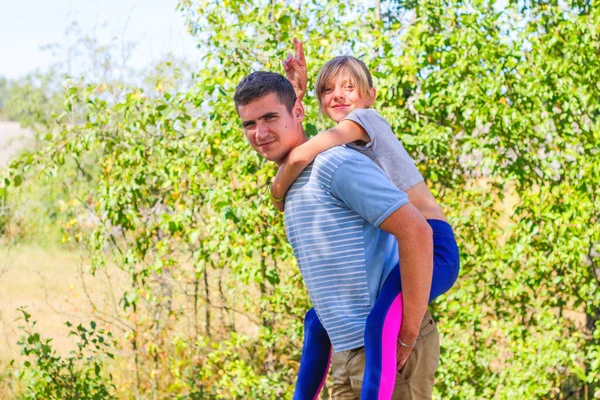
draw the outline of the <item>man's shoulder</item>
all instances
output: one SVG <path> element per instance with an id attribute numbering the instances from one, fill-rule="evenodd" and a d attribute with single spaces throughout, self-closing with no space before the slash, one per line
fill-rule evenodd
<path id="1" fill-rule="evenodd" d="M 337 146 L 323 152 L 316 157 L 310 170 L 311 179 L 324 187 L 329 187 L 331 188 L 337 184 L 346 184 L 350 180 L 355 179 L 359 175 L 368 179 L 377 177 L 378 173 L 383 174 L 383 173 L 370 158 L 359 152 L 351 149 L 345 146 Z"/>
<path id="2" fill-rule="evenodd" d="M 314 168 L 336 168 L 345 162 L 350 161 L 357 161 L 369 158 L 360 153 L 345 146 L 337 146 L 323 152 L 318 155 L 315 159 Z"/>

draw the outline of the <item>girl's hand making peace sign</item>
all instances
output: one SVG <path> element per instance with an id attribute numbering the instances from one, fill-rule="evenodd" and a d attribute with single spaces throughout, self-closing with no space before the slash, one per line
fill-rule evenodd
<path id="1" fill-rule="evenodd" d="M 305 57 L 303 49 L 303 44 L 295 38 L 293 40 L 295 54 L 293 57 L 290 53 L 282 63 L 283 67 L 286 73 L 287 79 L 292 83 L 298 99 L 302 100 L 307 90 L 307 70 Z"/>

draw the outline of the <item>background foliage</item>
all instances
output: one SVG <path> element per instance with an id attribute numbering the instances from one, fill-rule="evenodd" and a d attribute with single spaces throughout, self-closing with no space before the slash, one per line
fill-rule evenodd
<path id="1" fill-rule="evenodd" d="M 332 56 L 348 52 L 363 59 L 373 72 L 378 90 L 377 109 L 387 118 L 413 157 L 456 229 L 461 250 L 462 272 L 456 287 L 432 306 L 444 339 L 435 395 L 441 398 L 600 398 L 600 267 L 598 258 L 600 198 L 600 103 L 600 15 L 598 4 L 584 1 L 522 1 L 503 4 L 486 1 L 382 1 L 373 9 L 357 1 L 302 2 L 185 0 L 177 5 L 206 55 L 202 66 L 190 76 L 176 63 L 165 63 L 140 87 L 106 79 L 72 78 L 51 95 L 65 106 L 48 111 L 49 101 L 34 102 L 47 89 L 39 84 L 19 111 L 34 121 L 41 148 L 14 161 L 0 190 L 10 202 L 21 182 L 65 188 L 63 205 L 70 218 L 60 228 L 63 241 L 86 250 L 91 275 L 116 264 L 124 273 L 110 308 L 96 310 L 104 323 L 119 333 L 116 357 L 128 360 L 114 390 L 126 397 L 227 398 L 290 399 L 301 346 L 303 315 L 310 305 L 283 229 L 283 221 L 263 194 L 275 168 L 261 160 L 244 141 L 231 98 L 236 84 L 253 70 L 281 70 L 279 62 L 289 50 L 293 35 L 305 42 L 310 77 Z M 319 112 L 311 91 L 306 98 L 308 133 L 332 126 Z M 26 80 L 12 89 L 28 94 Z"/>

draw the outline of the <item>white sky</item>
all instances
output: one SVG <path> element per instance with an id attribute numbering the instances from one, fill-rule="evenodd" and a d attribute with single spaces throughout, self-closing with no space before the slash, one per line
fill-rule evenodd
<path id="1" fill-rule="evenodd" d="M 192 61 L 197 61 L 200 54 L 196 48 L 194 39 L 186 32 L 183 16 L 175 10 L 177 0 L 26 0 L 0 0 L 0 76 L 13 79 L 20 77 L 38 68 L 46 68 L 55 60 L 49 51 L 41 51 L 40 46 L 48 44 L 64 42 L 66 29 L 70 21 L 77 21 L 85 33 L 93 33 L 93 26 L 107 23 L 107 27 L 102 30 L 107 38 L 112 34 L 127 41 L 136 41 L 138 45 L 130 60 L 129 67 L 140 69 L 151 64 L 169 52 Z"/>

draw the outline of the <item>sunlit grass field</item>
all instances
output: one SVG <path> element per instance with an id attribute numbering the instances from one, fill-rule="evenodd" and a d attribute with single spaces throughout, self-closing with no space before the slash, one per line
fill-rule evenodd
<path id="1" fill-rule="evenodd" d="M 77 347 L 77 338 L 68 334 L 71 329 L 65 325 L 66 320 L 75 325 L 81 323 L 87 326 L 91 320 L 97 321 L 99 326 L 113 332 L 116 339 L 123 338 L 117 325 L 110 323 L 115 316 L 122 317 L 120 301 L 128 275 L 110 262 L 107 267 L 98 271 L 93 275 L 88 271 L 89 261 L 75 250 L 71 250 L 31 245 L 17 245 L 9 247 L 0 247 L 0 367 L 6 371 L 11 360 L 16 359 L 14 371 L 27 357 L 20 354 L 21 348 L 17 343 L 23 334 L 19 328 L 24 322 L 17 308 L 24 307 L 36 323 L 35 330 L 45 339 L 52 339 L 52 346 L 60 356 L 66 356 Z M 113 360 L 105 360 L 106 371 L 113 374 L 117 386 L 116 393 L 119 398 L 130 398 L 132 373 L 134 369 L 131 350 L 122 349 L 123 341 L 118 347 L 111 350 L 117 357 Z M 9 374 L 0 378 L 0 400 L 18 397 L 24 389 L 23 383 Z M 257 338 L 259 327 L 242 314 L 237 314 L 234 322 L 236 330 L 250 337 Z M 190 313 L 189 302 L 182 293 L 175 293 L 173 299 Z M 213 321 L 213 329 L 218 332 L 227 328 L 216 315 Z M 191 318 L 182 318 L 177 329 L 191 329 Z M 209 286 L 214 294 L 218 292 L 216 277 L 211 277 Z M 178 268 L 185 269 L 190 266 L 182 263 Z M 128 321 L 132 323 L 136 318 L 134 314 Z M 219 300 L 214 298 L 213 303 L 218 306 Z M 199 322 L 204 325 L 202 317 Z"/>
<path id="2" fill-rule="evenodd" d="M 23 322 L 18 320 L 20 314 L 18 308 L 24 306 L 37 322 L 36 329 L 49 338 L 53 338 L 54 347 L 62 354 L 73 348 L 73 338 L 68 337 L 69 330 L 65 325 L 65 320 L 75 324 L 88 321 L 93 308 L 85 293 L 83 282 L 93 300 L 101 300 L 97 294 L 102 292 L 99 287 L 103 285 L 102 276 L 91 280 L 89 274 L 81 274 L 83 266 L 80 256 L 75 252 L 37 247 L 30 245 L 9 247 L 0 247 L 0 363 L 19 355 L 19 348 L 17 342 L 21 334 L 18 328 Z"/>

